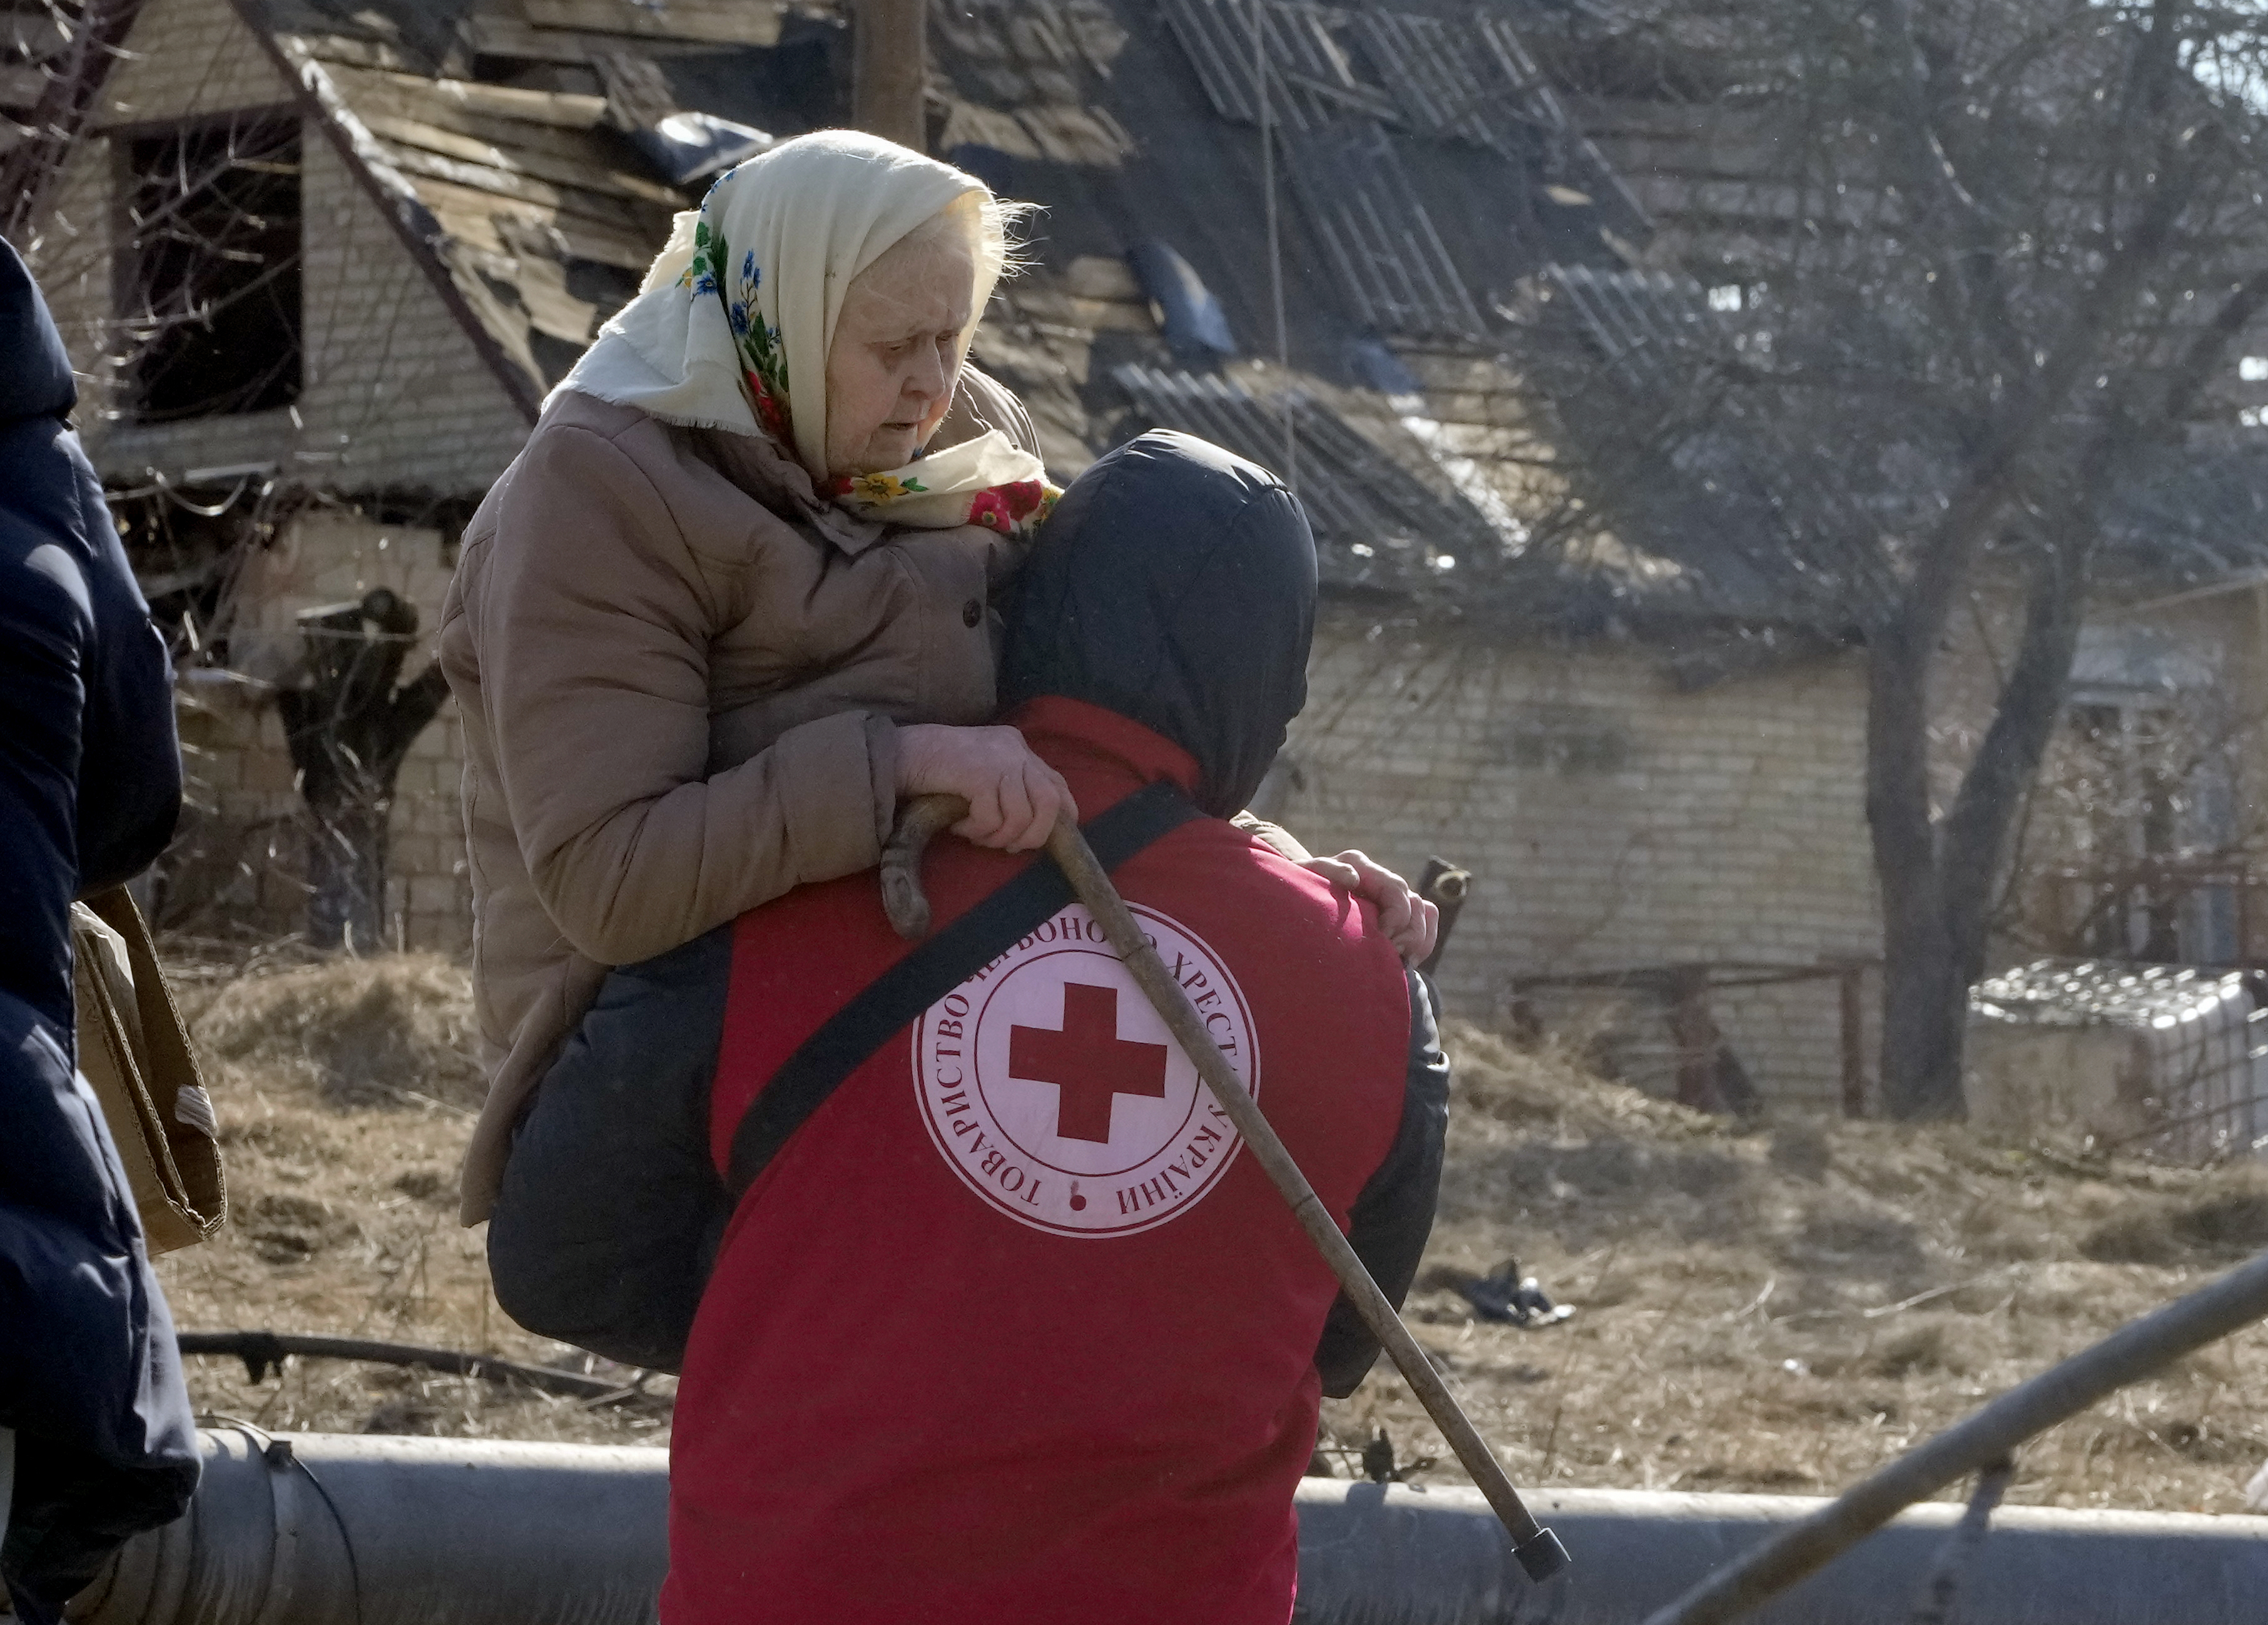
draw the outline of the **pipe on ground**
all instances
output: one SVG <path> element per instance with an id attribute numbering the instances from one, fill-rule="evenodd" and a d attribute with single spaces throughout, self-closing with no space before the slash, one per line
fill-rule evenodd
<path id="1" fill-rule="evenodd" d="M 206 1475 L 188 1516 L 135 1541 L 70 1611 L 72 1620 L 104 1625 L 634 1625 L 649 1620 L 666 1563 L 666 1452 L 641 1448 L 331 1435 L 266 1436 L 247 1428 L 205 1434 Z M 1815 1498 L 1592 1490 L 1535 1491 L 1531 1501 L 1572 1554 L 1571 1570 L 1539 1588 L 1520 1577 L 1497 1518 L 1476 1492 L 1309 1480 L 1300 1488 L 1300 1621 L 1328 1625 L 1633 1625 L 1729 1557 L 1821 1506 Z M 1999 1511 L 1955 1605 L 1961 1625 L 2251 1625 L 2268 1615 L 2268 1518 L 2009 1508 Z M 1903 1625 L 1960 1507 L 1919 1506 L 1751 1617 L 1760 1625 Z"/>
<path id="2" fill-rule="evenodd" d="M 71 1603 L 68 1618 L 113 1625 L 624 1625 L 651 1619 L 666 1562 L 666 1452 L 659 1449 L 351 1435 L 268 1435 L 247 1427 L 204 1432 L 204 1474 L 188 1515 L 129 1544 L 99 1581 Z"/>
<path id="3" fill-rule="evenodd" d="M 1635 1625 L 1731 1557 L 1826 1504 L 1811 1497 L 1602 1490 L 1531 1490 L 1530 1509 L 1558 1534 L 1571 1555 L 1570 1568 L 1542 1586 L 1529 1586 L 1511 1565 L 1502 1528 L 1476 1491 L 1308 1481 L 1300 1489 L 1300 1620 L 1341 1625 Z M 2250 1625 L 2268 1618 L 2268 1518 L 2001 1508 L 1962 1580 L 1952 1616 L 1962 1625 Z M 1908 1625 L 1932 1565 L 1963 1510 L 1954 1503 L 1916 1506 L 1821 1571 L 1743 1617 L 1746 1625 Z"/>

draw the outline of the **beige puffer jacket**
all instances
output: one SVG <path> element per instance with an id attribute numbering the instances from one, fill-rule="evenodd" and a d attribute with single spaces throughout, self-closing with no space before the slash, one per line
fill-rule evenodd
<path id="1" fill-rule="evenodd" d="M 666 425 L 634 409 L 562 391 L 469 523 L 440 629 L 441 659 L 467 732 L 464 799 L 475 903 L 475 992 L 490 1085 L 461 1180 L 464 1222 L 488 1216 L 520 1108 L 611 967 L 661 954 L 792 888 L 876 865 L 895 811 L 896 722 L 982 723 L 992 713 L 998 623 L 990 595 L 1018 562 L 1019 547 L 986 528 L 914 529 L 865 522 L 816 498 L 808 472 L 770 440 Z M 969 368 L 935 445 L 950 445 L 994 426 L 1037 454 L 1030 420 L 1011 393 Z"/>

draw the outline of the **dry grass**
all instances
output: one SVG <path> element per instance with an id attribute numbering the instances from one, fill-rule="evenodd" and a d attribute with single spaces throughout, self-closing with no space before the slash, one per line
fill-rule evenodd
<path id="1" fill-rule="evenodd" d="M 468 979 L 462 969 L 437 956 L 407 955 L 254 968 L 187 965 L 180 987 L 223 1121 L 232 1221 L 212 1243 L 161 1258 L 157 1266 L 180 1327 L 327 1333 L 498 1354 L 523 1363 L 593 1367 L 578 1350 L 519 1331 L 494 1304 L 479 1233 L 458 1225 L 456 1172 L 479 1092 Z M 664 1402 L 590 1407 L 572 1400 L 415 1370 L 292 1359 L 283 1376 L 255 1384 L 235 1360 L 197 1356 L 186 1363 L 198 1407 L 277 1429 L 666 1444 L 669 1378 L 653 1384 Z"/>
<path id="2" fill-rule="evenodd" d="M 1799 1119 L 1745 1130 L 1597 1079 L 1556 1051 L 1526 1052 L 1468 1029 L 1454 1035 L 1458 1095 L 1440 1220 L 1409 1315 L 1521 1483 L 1798 1492 L 1835 1490 L 2008 1386 L 2268 1243 L 2268 1172 L 2248 1166 L 2200 1173 L 2085 1157 L 2050 1146 L 1987 1145 L 1967 1132 Z M 572 1351 L 520 1332 L 494 1306 L 477 1234 L 456 1225 L 454 1175 L 477 1089 L 466 975 L 446 960 L 410 956 L 262 967 L 185 966 L 183 993 L 215 1076 L 237 1219 L 215 1243 L 159 1261 L 180 1325 L 356 1334 L 566 1363 Z M 2253 1329 L 2073 1422 L 2023 1452 L 2012 1501 L 2228 1512 L 2268 1450 L 2268 1422 L 2246 1398 L 2268 1373 L 2268 1333 Z M 658 1404 L 602 1407 L 416 1372 L 303 1361 L 255 1385 L 235 1362 L 197 1358 L 189 1375 L 201 1406 L 275 1427 L 661 1443 L 667 1439 L 666 1378 Z M 1357 1448 L 1384 1425 L 1403 1459 L 1447 1453 L 1396 1376 L 1382 1367 L 1353 1400 L 1326 1405 L 1326 1441 Z M 1455 1285 L 1513 1255 L 1580 1314 L 1536 1333 L 1475 1321 Z M 1420 1481 L 1459 1481 L 1447 1465 L 1424 1471 Z"/>
<path id="3" fill-rule="evenodd" d="M 2082 1156 L 2051 1146 L 1985 1144 L 1970 1131 L 1800 1119 L 1746 1130 L 1590 1077 L 1555 1051 L 1526 1052 L 1470 1029 L 1454 1034 L 1458 1093 L 1440 1223 L 1408 1315 L 1521 1483 L 1797 1493 L 1836 1491 L 2000 1392 L 2268 1244 L 2268 1171 L 2245 1166 L 2204 1172 Z M 2268 1454 L 2268 1422 L 2253 1399 L 2268 1370 L 2268 1333 L 2255 1327 L 2076 1419 L 2023 1451 L 2010 1501 L 2057 1505 L 2239 1512 L 2242 1483 Z M 1384 1425 L 1403 1459 L 1447 1453 L 1397 1377 L 1381 1371 L 1351 1400 L 1326 1406 L 1328 1437 L 1354 1447 Z M 1454 1285 L 1513 1255 L 1580 1314 L 1542 1332 L 1476 1322 Z M 1425 1481 L 1462 1481 L 1452 1464 L 1424 1474 Z"/>

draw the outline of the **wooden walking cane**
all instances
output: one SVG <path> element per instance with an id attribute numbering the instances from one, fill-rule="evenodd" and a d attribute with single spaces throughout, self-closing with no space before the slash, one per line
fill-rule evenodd
<path id="1" fill-rule="evenodd" d="M 1395 1363 L 1510 1533 L 1513 1555 L 1531 1580 L 1541 1582 L 1566 1566 L 1568 1555 L 1556 1535 L 1535 1522 L 1494 1455 L 1426 1357 L 1204 1028 L 1202 1017 L 1166 968 L 1075 824 L 1059 817 L 1046 847 L 1116 952 L 1331 1268 L 1345 1294 Z M 955 795 L 929 795 L 909 803 L 883 854 L 881 880 L 886 912 L 901 935 L 915 940 L 928 934 L 931 912 L 918 877 L 921 854 L 933 836 L 968 815 L 967 802 Z"/>

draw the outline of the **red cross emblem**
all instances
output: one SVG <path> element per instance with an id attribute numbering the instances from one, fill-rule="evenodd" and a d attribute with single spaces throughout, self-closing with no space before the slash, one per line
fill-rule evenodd
<path id="1" fill-rule="evenodd" d="M 1117 1035 L 1117 988 L 1067 981 L 1063 984 L 1064 1017 L 1060 1030 L 1014 1025 L 1010 1031 L 1009 1071 L 1017 1079 L 1057 1085 L 1059 1092 L 1056 1133 L 1059 1138 L 1108 1143 L 1115 1098 L 1120 1095 L 1164 1099 L 1168 1053 L 1167 1045 L 1121 1039 Z"/>
<path id="2" fill-rule="evenodd" d="M 932 1005 L 912 1028 L 913 1081 L 926 1133 L 954 1175 L 1000 1216 L 1058 1237 L 1100 1237 L 1136 1234 L 1167 1223 L 1219 1186 L 1242 1143 L 1180 1047 L 1152 1017 L 1143 994 L 1085 909 L 1073 904 L 1029 934 L 1004 955 Z M 1204 1012 L 1209 1037 L 1256 1097 L 1261 1067 L 1250 1009 L 1228 968 L 1207 943 L 1168 916 L 1130 905 L 1166 964 Z"/>

